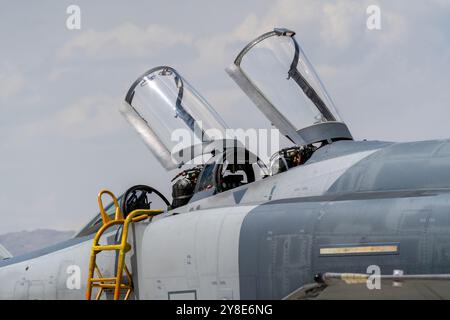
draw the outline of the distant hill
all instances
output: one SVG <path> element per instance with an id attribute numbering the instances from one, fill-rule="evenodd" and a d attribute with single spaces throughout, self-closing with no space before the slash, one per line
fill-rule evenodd
<path id="1" fill-rule="evenodd" d="M 62 231 L 47 229 L 39 229 L 31 231 L 23 231 L 4 234 L 0 236 L 0 244 L 2 245 L 14 256 L 20 255 L 26 253 L 52 245 L 59 243 L 72 237 L 76 233 L 73 231 Z"/>

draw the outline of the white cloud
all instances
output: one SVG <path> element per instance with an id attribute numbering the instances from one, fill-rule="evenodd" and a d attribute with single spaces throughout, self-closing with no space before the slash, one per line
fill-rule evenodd
<path id="1" fill-rule="evenodd" d="M 76 36 L 64 45 L 58 52 L 58 58 L 62 60 L 68 59 L 78 55 L 102 59 L 106 58 L 135 57 L 149 57 L 154 56 L 167 48 L 177 45 L 186 44 L 190 44 L 192 40 L 191 36 L 181 32 L 176 32 L 168 28 L 158 25 L 152 25 L 142 28 L 131 23 L 125 23 L 107 31 L 99 31 L 93 30 L 83 31 L 80 35 Z"/>
<path id="2" fill-rule="evenodd" d="M 0 98 L 4 99 L 15 96 L 21 92 L 25 85 L 25 79 L 20 73 L 16 72 L 7 72 L 3 73 L 0 73 Z"/>
<path id="3" fill-rule="evenodd" d="M 19 129 L 21 138 L 45 136 L 46 135 L 57 135 L 64 138 L 75 139 L 88 139 L 100 136 L 111 134 L 123 129 L 125 126 L 118 112 L 118 106 L 121 102 L 120 98 L 113 98 L 105 96 L 95 96 L 93 97 L 85 97 L 65 108 L 35 122 L 27 124 Z"/>
<path id="4" fill-rule="evenodd" d="M 320 27 L 320 33 L 321 39 L 326 45 L 340 48 L 349 46 L 355 36 L 361 35 L 365 30 L 365 7 L 360 3 L 348 1 L 339 1 L 335 3 L 325 3 L 316 17 L 321 22 Z"/>
<path id="5" fill-rule="evenodd" d="M 432 2 L 444 7 L 449 7 L 450 5 L 450 0 L 432 0 Z"/>
<path id="6" fill-rule="evenodd" d="M 179 71 L 189 79 L 194 78 L 194 85 L 201 83 L 199 88 L 220 112 L 230 126 L 259 126 L 257 117 L 263 117 L 240 90 L 228 79 L 223 70 L 247 42 L 274 27 L 286 27 L 297 31 L 297 38 L 316 67 L 356 138 L 399 140 L 416 140 L 448 136 L 449 67 L 450 53 L 447 12 L 450 0 L 415 1 L 355 0 L 318 1 L 314 0 L 282 0 L 258 3 L 258 11 L 236 12 L 235 4 L 218 17 L 214 27 L 189 33 L 185 28 L 186 12 L 171 12 L 173 19 L 165 19 L 170 28 L 154 25 L 121 24 L 109 30 L 100 30 L 100 21 L 114 23 L 122 18 L 117 8 L 97 22 L 92 18 L 92 28 L 65 34 L 62 39 L 54 29 L 46 29 L 53 40 L 38 43 L 35 51 L 27 52 L 21 44 L 20 29 L 24 24 L 18 24 L 12 48 L 17 57 L 13 64 L 22 63 L 18 70 L 0 65 L 0 99 L 7 97 L 21 98 L 17 106 L 33 105 L 32 113 L 9 107 L 10 116 L 1 116 L 5 125 L 0 126 L 0 146 L 3 152 L 2 164 L 5 189 L 0 195 L 0 203 L 20 203 L 20 186 L 33 183 L 36 197 L 43 200 L 30 199 L 28 207 L 14 206 L 0 226 L 3 230 L 14 229 L 17 222 L 29 229 L 36 226 L 35 212 L 43 212 L 52 226 L 58 222 L 76 225 L 96 211 L 95 194 L 101 186 L 121 190 L 132 184 L 145 182 L 148 171 L 154 185 L 169 193 L 168 177 L 151 156 L 117 111 L 124 91 L 117 92 L 121 97 L 115 98 L 102 95 L 84 98 L 72 104 L 66 103 L 56 110 L 51 101 L 65 99 L 61 86 L 66 84 L 63 80 L 75 70 L 88 75 L 92 69 L 110 79 L 117 67 L 127 68 L 139 57 L 150 58 L 142 63 L 142 73 L 154 59 L 164 58 L 169 49 L 174 49 L 182 67 Z M 382 31 L 368 31 L 366 27 L 366 9 L 368 4 L 379 4 L 382 11 Z M 129 162 L 129 152 L 110 157 L 117 148 L 116 133 L 122 134 L 128 148 L 135 156 L 125 175 L 122 170 L 110 170 Z M 99 85 L 96 78 L 80 77 L 79 92 Z M 54 135 L 61 136 L 68 149 L 46 145 L 45 140 Z M 61 48 L 57 53 L 59 64 L 36 53 L 50 51 L 49 56 L 54 56 L 52 41 Z M 200 6 L 191 19 L 202 19 L 209 14 L 207 6 Z M 57 155 L 67 153 L 74 139 L 85 139 L 66 157 Z M 96 63 L 105 58 L 125 58 L 119 63 Z M 242 18 L 241 23 L 230 26 L 230 17 L 239 14 Z M 102 136 L 102 146 L 93 145 L 87 139 Z M 51 190 L 62 189 L 58 186 L 67 186 L 71 192 L 57 192 L 56 200 Z M 31 40 L 41 28 L 34 30 L 26 28 L 25 32 Z M 40 89 L 51 88 L 56 96 L 51 99 Z M 51 108 L 54 112 L 46 115 L 38 112 Z M 29 207 L 36 208 L 30 217 L 26 212 Z M 199 55 L 184 54 L 191 49 L 197 51 Z M 25 86 L 37 83 L 32 92 Z M 78 57 L 85 59 L 79 63 L 71 63 Z M 149 15 L 142 10 L 141 20 Z M 18 59 L 26 53 L 30 59 Z M 225 28 L 229 32 L 215 33 Z M 74 203 L 73 194 L 80 200 Z M 16 141 L 19 136 L 27 141 Z M 26 125 L 22 121 L 34 121 Z M 27 70 L 26 76 L 19 72 Z"/>
<path id="7" fill-rule="evenodd" d="M 59 66 L 55 68 L 49 73 L 48 78 L 51 81 L 56 81 L 60 80 L 69 74 L 77 70 L 75 67 L 71 67 L 65 66 L 63 67 Z"/>
<path id="8" fill-rule="evenodd" d="M 197 72 L 203 70 L 207 71 L 216 64 L 225 65 L 230 64 L 238 53 L 234 44 L 240 43 L 238 49 L 250 41 L 263 33 L 271 30 L 275 27 L 287 27 L 299 33 L 297 39 L 301 42 L 306 39 L 313 43 L 320 43 L 320 46 L 329 46 L 335 49 L 348 47 L 352 42 L 352 37 L 356 34 L 363 35 L 365 30 L 366 7 L 358 1 L 351 1 L 321 2 L 313 0 L 298 1 L 294 0 L 282 0 L 273 3 L 262 16 L 258 16 L 254 13 L 249 13 L 242 22 L 229 32 L 210 36 L 193 41 L 200 55 L 191 64 L 189 70 Z"/>
<path id="9" fill-rule="evenodd" d="M 194 42 L 201 55 L 190 63 L 187 74 L 203 72 L 205 79 L 222 67 L 231 63 L 241 48 L 255 37 L 276 27 L 287 27 L 297 32 L 297 39 L 304 48 L 324 81 L 342 114 L 354 132 L 356 138 L 377 138 L 393 140 L 410 140 L 438 137 L 446 135 L 429 125 L 425 132 L 417 133 L 407 127 L 419 127 L 429 116 L 430 99 L 424 92 L 424 87 L 436 93 L 433 98 L 443 103 L 448 100 L 448 81 L 441 69 L 449 70 L 446 58 L 450 53 L 447 30 L 442 27 L 442 6 L 450 4 L 448 0 L 435 0 L 432 4 L 418 3 L 394 3 L 386 1 L 370 1 L 342 0 L 323 2 L 312 0 L 283 0 L 272 3 L 263 14 L 258 16 L 250 12 L 236 28 L 226 33 L 209 36 Z M 368 4 L 378 4 L 381 9 L 382 29 L 378 31 L 369 31 L 366 26 L 367 15 L 366 11 Z M 214 99 L 227 105 L 235 103 L 219 97 Z M 383 132 L 379 129 L 380 124 L 372 119 L 383 119 Z M 448 118 L 448 114 L 443 110 L 439 118 Z M 405 112 L 405 107 L 414 108 L 414 112 Z M 403 124 L 405 129 L 398 131 Z"/>

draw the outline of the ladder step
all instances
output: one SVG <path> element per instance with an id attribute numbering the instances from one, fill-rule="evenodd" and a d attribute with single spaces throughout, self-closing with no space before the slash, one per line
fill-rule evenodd
<path id="1" fill-rule="evenodd" d="M 99 283 L 106 282 L 111 282 L 116 283 L 117 279 L 116 277 L 111 277 L 107 278 L 92 278 L 90 279 L 92 283 L 97 282 L 101 282 Z M 127 284 L 128 278 L 124 275 L 121 280 L 122 285 L 123 284 Z"/>
<path id="2" fill-rule="evenodd" d="M 123 249 L 125 253 L 131 250 L 131 245 L 128 243 L 126 243 L 124 248 L 122 248 L 122 245 L 102 245 L 94 246 L 93 245 L 92 250 L 97 253 L 102 251 L 115 250 L 121 250 Z"/>
<path id="3" fill-rule="evenodd" d="M 97 246 L 93 246 L 92 249 L 93 251 L 97 252 L 109 250 L 121 250 L 121 245 L 101 245 Z"/>
<path id="4" fill-rule="evenodd" d="M 108 288 L 113 289 L 115 288 L 115 284 L 96 283 L 93 283 L 92 286 L 93 287 Z M 131 289 L 133 288 L 129 285 L 121 284 L 120 287 L 121 291 L 123 289 Z"/>
<path id="5" fill-rule="evenodd" d="M 110 281 L 115 282 L 116 280 L 116 278 L 110 277 L 112 278 L 93 278 L 92 277 L 91 282 L 112 282 Z"/>

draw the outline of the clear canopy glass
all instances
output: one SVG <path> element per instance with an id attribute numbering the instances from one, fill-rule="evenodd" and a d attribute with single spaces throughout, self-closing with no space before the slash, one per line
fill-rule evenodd
<path id="1" fill-rule="evenodd" d="M 309 137 L 302 137 L 300 130 L 327 122 L 341 122 L 340 118 L 334 104 L 313 67 L 294 37 L 295 33 L 285 29 L 277 29 L 262 35 L 248 44 L 237 57 L 232 67 L 227 70 L 230 75 L 266 116 L 283 133 L 296 143 L 301 144 L 306 142 L 311 143 Z"/>
<path id="2" fill-rule="evenodd" d="M 198 156 L 198 147 L 216 140 L 225 139 L 226 124 L 209 104 L 174 68 L 162 66 L 152 69 L 136 80 L 128 92 L 122 112 L 129 121 L 141 135 L 148 146 L 154 153 L 163 166 L 167 169 L 173 169 Z"/>

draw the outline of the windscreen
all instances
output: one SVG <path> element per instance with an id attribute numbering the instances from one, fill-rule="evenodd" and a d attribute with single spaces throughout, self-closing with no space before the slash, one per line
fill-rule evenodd
<path id="1" fill-rule="evenodd" d="M 203 97 L 173 68 L 163 66 L 152 69 L 136 80 L 128 92 L 125 105 L 122 112 L 128 120 L 142 136 L 147 145 L 154 153 L 163 166 L 167 169 L 173 169 L 192 159 L 197 155 L 193 154 L 194 146 L 199 146 L 225 137 L 225 123 Z"/>

